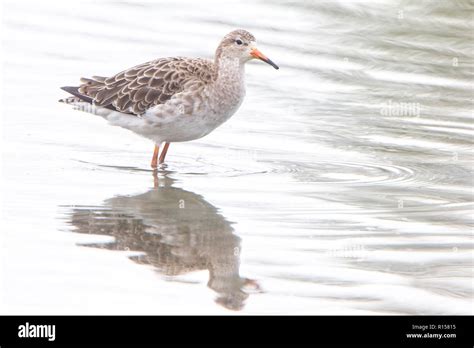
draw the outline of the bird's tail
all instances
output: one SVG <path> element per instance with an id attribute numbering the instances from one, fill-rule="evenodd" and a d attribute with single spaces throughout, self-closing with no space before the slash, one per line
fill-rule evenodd
<path id="1" fill-rule="evenodd" d="M 65 98 L 59 99 L 59 102 L 72 105 L 74 109 L 102 116 L 105 115 L 100 114 L 93 101 L 90 97 L 84 95 L 79 92 L 79 87 L 66 86 L 61 88 L 61 89 L 73 95 Z"/>
<path id="2" fill-rule="evenodd" d="M 79 92 L 79 87 L 67 86 L 63 86 L 65 87 L 61 87 L 61 89 L 71 94 L 72 94 L 72 96 L 58 100 L 61 102 L 68 104 L 71 104 L 80 102 L 84 102 L 92 104 L 92 102 L 93 102 L 91 98 L 80 93 Z"/>

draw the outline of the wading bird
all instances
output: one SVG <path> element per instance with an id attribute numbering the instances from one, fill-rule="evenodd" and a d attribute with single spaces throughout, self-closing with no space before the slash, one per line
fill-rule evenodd
<path id="1" fill-rule="evenodd" d="M 257 49 L 255 37 L 246 30 L 235 30 L 226 35 L 220 43 L 216 51 L 214 60 L 182 57 L 161 58 L 135 66 L 110 77 L 93 76 L 92 78 L 82 78 L 80 87 L 61 87 L 73 96 L 59 100 L 73 105 L 77 108 L 102 116 L 111 124 L 125 128 L 154 141 L 155 145 L 151 166 L 155 168 L 164 161 L 171 142 L 182 142 L 198 139 L 208 134 L 227 120 L 237 111 L 245 96 L 244 67 L 246 62 L 252 59 L 259 59 L 278 69 L 280 68 Z M 164 144 L 160 155 L 160 144 Z"/>

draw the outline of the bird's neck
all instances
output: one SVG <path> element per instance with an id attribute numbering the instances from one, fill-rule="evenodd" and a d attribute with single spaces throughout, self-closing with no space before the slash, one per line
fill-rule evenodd
<path id="1" fill-rule="evenodd" d="M 228 84 L 237 83 L 243 83 L 244 79 L 245 68 L 245 64 L 238 59 L 232 58 L 223 57 L 219 57 L 215 62 L 217 69 L 217 81 L 215 82 Z"/>

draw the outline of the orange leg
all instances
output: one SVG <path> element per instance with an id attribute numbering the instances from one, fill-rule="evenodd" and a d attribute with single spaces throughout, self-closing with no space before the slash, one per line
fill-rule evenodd
<path id="1" fill-rule="evenodd" d="M 158 145 L 155 145 L 154 151 L 151 163 L 151 167 L 153 168 L 157 168 L 158 161 L 159 147 Z"/>
<path id="2" fill-rule="evenodd" d="M 160 156 L 159 158 L 159 162 L 160 164 L 164 163 L 164 162 L 167 152 L 168 149 L 170 144 L 169 142 L 165 142 L 165 144 L 162 151 Z"/>
<path id="3" fill-rule="evenodd" d="M 155 189 L 159 187 L 159 181 L 157 171 L 157 169 L 154 169 L 153 172 L 153 177 L 154 187 Z"/>

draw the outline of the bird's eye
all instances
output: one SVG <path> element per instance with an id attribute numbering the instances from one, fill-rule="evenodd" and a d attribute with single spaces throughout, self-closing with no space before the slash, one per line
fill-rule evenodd
<path id="1" fill-rule="evenodd" d="M 235 40 L 236 44 L 241 45 L 243 44 L 242 40 L 238 39 Z"/>

